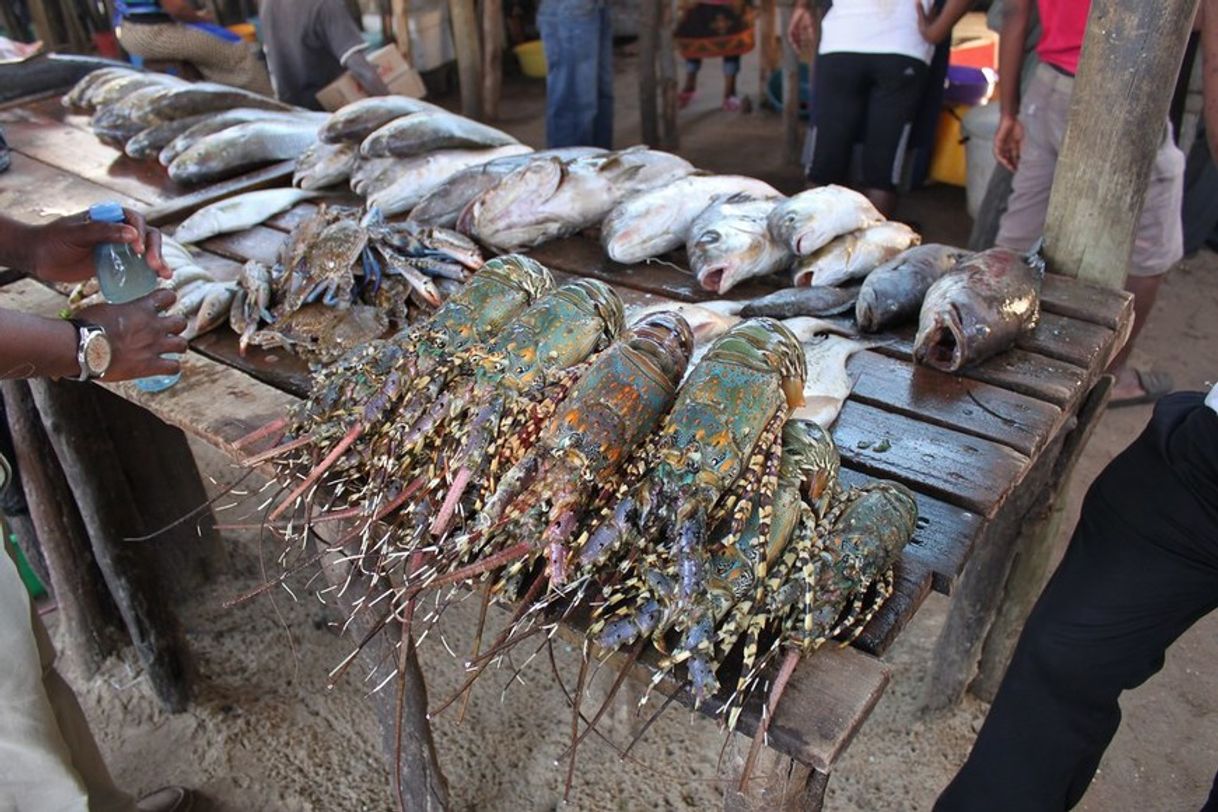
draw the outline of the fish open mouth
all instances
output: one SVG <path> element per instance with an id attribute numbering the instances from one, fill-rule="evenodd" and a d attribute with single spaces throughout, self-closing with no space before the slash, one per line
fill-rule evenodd
<path id="1" fill-rule="evenodd" d="M 720 292 L 720 285 L 727 270 L 727 266 L 714 266 L 703 273 L 699 279 L 700 285 L 706 290 L 718 293 Z"/>
<path id="2" fill-rule="evenodd" d="M 940 319 L 931 332 L 925 345 L 923 362 L 933 367 L 950 372 L 955 372 L 961 367 L 963 359 L 963 338 L 958 318 Z"/>

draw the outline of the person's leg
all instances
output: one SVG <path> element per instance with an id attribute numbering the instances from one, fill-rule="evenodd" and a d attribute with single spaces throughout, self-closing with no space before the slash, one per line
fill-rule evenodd
<path id="1" fill-rule="evenodd" d="M 1043 235 L 1049 195 L 1068 116 L 1072 81 L 1042 64 L 1037 69 L 1030 81 L 1020 109 L 1019 119 L 1023 126 L 1024 134 L 1018 166 L 1011 183 L 1011 193 L 1000 221 L 995 245 L 1021 252 L 1030 250 Z"/>
<path id="2" fill-rule="evenodd" d="M 54 651 L 45 629 L 31 606 L 27 593 L 7 548 L 0 556 L 0 649 L 5 655 L 0 661 L 0 809 L 88 809 L 92 812 L 127 812 L 135 809 L 133 800 L 114 785 L 88 728 L 87 722 L 71 689 L 54 668 Z"/>
<path id="3" fill-rule="evenodd" d="M 740 71 L 741 65 L 741 56 L 728 56 L 723 58 L 724 90 L 724 102 L 726 107 L 732 99 L 738 99 L 737 94 L 737 77 Z"/>
<path id="4" fill-rule="evenodd" d="M 681 92 L 679 95 L 679 105 L 682 107 L 687 106 L 689 102 L 693 97 L 696 91 L 698 76 L 702 63 L 702 59 L 685 59 L 686 74 L 685 81 Z"/>
<path id="5" fill-rule="evenodd" d="M 1128 363 L 1135 342 L 1152 310 L 1164 275 L 1183 255 L 1183 234 L 1182 215 L 1184 157 L 1166 129 L 1148 181 L 1146 194 L 1131 253 L 1129 272 L 1125 287 L 1134 297 L 1134 321 L 1129 339 L 1108 369 L 1117 379 L 1111 395 L 1111 405 L 1142 402 L 1163 394 L 1171 388 L 1171 382 L 1166 375 L 1141 372 Z"/>
<path id="6" fill-rule="evenodd" d="M 123 22 L 119 30 L 119 39 L 125 50 L 144 59 L 182 61 L 192 63 L 207 80 L 242 88 L 269 96 L 273 91 L 265 64 L 259 60 L 254 50 L 244 41 L 230 42 L 194 26 L 170 23 L 148 25 Z"/>
<path id="7" fill-rule="evenodd" d="M 1104 469 L 1087 494 L 1079 522 L 1065 556 L 1030 615 L 1001 686 L 967 762 L 936 803 L 936 812 L 959 810 L 1059 810 L 1071 807 L 1081 799 L 1120 721 L 1119 694 L 1138 686 L 1162 668 L 1165 649 L 1198 619 L 1218 606 L 1218 414 L 1203 405 L 1201 393 L 1183 393 L 1163 399 L 1144 433 Z"/>
<path id="8" fill-rule="evenodd" d="M 613 73 L 613 39 L 612 18 L 609 3 L 605 2 L 600 5 L 599 16 L 599 41 L 596 90 L 597 98 L 597 110 L 594 126 L 594 146 L 611 150 L 613 142 L 614 102 Z"/>
<path id="9" fill-rule="evenodd" d="M 600 66 L 600 49 L 599 10 L 592 0 L 545 0 L 538 11 L 537 22 L 547 59 L 546 138 L 548 148 L 595 145 L 595 127 L 598 111 L 598 90 Z"/>
<path id="10" fill-rule="evenodd" d="M 837 53 L 818 56 L 814 80 L 814 88 L 807 151 L 810 157 L 806 173 L 809 184 L 815 186 L 847 182 L 854 143 L 863 123 L 866 103 L 864 77 L 865 55 Z M 783 103 L 794 103 L 793 99 Z"/>
<path id="11" fill-rule="evenodd" d="M 870 54 L 868 69 L 870 86 L 863 138 L 862 191 L 885 217 L 891 217 L 895 211 L 897 200 L 896 187 L 900 180 L 912 125 L 923 93 L 928 71 L 927 64 L 910 57 L 892 54 Z"/>

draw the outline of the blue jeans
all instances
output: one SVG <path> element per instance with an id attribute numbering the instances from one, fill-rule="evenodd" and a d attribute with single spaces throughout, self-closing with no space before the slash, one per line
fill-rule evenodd
<path id="1" fill-rule="evenodd" d="M 612 29 L 608 2 L 601 0 L 543 0 L 537 14 L 537 22 L 548 64 L 546 118 L 546 147 L 589 146 L 611 148 L 613 131 Z"/>

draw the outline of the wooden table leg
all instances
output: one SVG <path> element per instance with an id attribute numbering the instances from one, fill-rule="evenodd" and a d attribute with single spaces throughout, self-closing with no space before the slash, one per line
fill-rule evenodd
<path id="1" fill-rule="evenodd" d="M 819 812 L 822 808 L 830 774 L 801 764 L 769 748 L 765 748 L 760 753 L 745 791 L 740 791 L 735 779 L 724 790 L 724 812 Z M 743 766 L 742 754 L 748 750 L 749 740 L 741 735 L 737 740 L 744 745 L 733 754 L 731 768 L 738 770 Z"/>
<path id="2" fill-rule="evenodd" d="M 190 696 L 188 650 L 178 620 L 136 545 L 121 540 L 140 527 L 140 517 L 134 508 L 135 498 L 121 470 L 115 464 L 117 455 L 92 396 L 91 386 L 34 379 L 29 385 L 51 443 L 79 507 L 97 561 L 152 686 L 165 708 L 172 712 L 184 711 Z"/>

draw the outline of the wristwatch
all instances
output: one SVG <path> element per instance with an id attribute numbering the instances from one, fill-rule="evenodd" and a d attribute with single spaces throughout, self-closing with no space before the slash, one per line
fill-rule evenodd
<path id="1" fill-rule="evenodd" d="M 78 332 L 77 360 L 81 370 L 78 380 L 83 382 L 95 378 L 101 378 L 110 366 L 112 355 L 111 346 L 103 326 L 72 318 L 71 322 Z"/>

